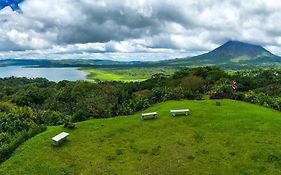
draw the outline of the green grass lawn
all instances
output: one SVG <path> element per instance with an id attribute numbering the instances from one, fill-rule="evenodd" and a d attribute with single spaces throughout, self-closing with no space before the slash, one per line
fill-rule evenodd
<path id="1" fill-rule="evenodd" d="M 281 113 L 276 111 L 255 105 L 242 102 L 227 100 L 221 101 L 222 106 L 216 106 L 214 101 L 207 100 L 203 101 L 170 101 L 158 104 L 146 110 L 146 112 L 157 111 L 159 115 L 159 119 L 140 121 L 140 112 L 132 116 L 103 119 L 96 119 L 78 123 L 76 130 L 65 130 L 62 126 L 50 127 L 44 132 L 27 141 L 16 150 L 10 159 L 0 165 L 0 174 L 6 175 L 15 174 L 27 175 L 38 174 L 42 175 L 47 174 L 57 175 L 64 174 L 118 174 L 139 175 L 152 174 L 158 175 L 173 174 L 178 175 L 185 174 L 225 174 L 229 175 L 234 174 L 281 174 Z M 51 137 L 62 131 L 70 132 L 69 140 L 58 147 L 52 146 Z M 170 117 L 169 109 L 180 109 L 189 108 L 192 114 L 188 117 L 182 116 Z"/>
<path id="2" fill-rule="evenodd" d="M 90 79 L 96 79 L 104 81 L 119 81 L 128 82 L 136 80 L 139 81 L 143 81 L 149 79 L 153 75 L 157 73 L 163 73 L 169 75 L 173 74 L 176 70 L 175 68 L 161 67 L 144 68 L 140 67 L 141 68 L 105 68 L 85 69 L 79 69 L 82 71 L 90 73 L 87 77 Z"/>

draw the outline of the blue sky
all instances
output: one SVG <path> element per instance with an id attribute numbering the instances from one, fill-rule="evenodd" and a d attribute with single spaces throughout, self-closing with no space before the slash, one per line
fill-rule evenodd
<path id="1" fill-rule="evenodd" d="M 24 0 L 0 0 L 0 10 L 6 7 L 10 7 L 13 11 L 20 13 L 21 13 L 21 10 L 19 6 L 19 2 L 20 3 Z"/>
<path id="2" fill-rule="evenodd" d="M 251 0 L 247 1 L 231 0 L 222 1 L 218 0 L 127 0 L 123 2 L 114 0 L 29 0 L 0 0 L 0 58 L 46 58 L 50 59 L 83 58 L 126 60 L 154 60 L 176 58 L 195 55 L 209 51 L 229 40 L 238 40 L 261 45 L 275 54 L 281 55 L 281 23 L 277 22 L 281 19 L 281 1 L 275 0 Z"/>

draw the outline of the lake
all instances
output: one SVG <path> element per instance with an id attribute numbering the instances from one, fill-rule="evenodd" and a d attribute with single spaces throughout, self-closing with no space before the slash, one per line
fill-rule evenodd
<path id="1" fill-rule="evenodd" d="M 77 80 L 84 80 L 88 79 L 86 77 L 87 73 L 85 72 L 79 71 L 78 68 L 27 68 L 19 66 L 10 66 L 6 67 L 0 67 L 0 78 L 8 77 L 15 76 L 13 77 L 18 77 L 35 78 L 40 77 L 48 79 L 48 80 L 58 82 L 64 80 L 74 81 Z"/>

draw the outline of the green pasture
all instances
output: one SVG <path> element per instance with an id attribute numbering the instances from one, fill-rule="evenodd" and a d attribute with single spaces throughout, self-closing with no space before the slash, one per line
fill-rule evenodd
<path id="1" fill-rule="evenodd" d="M 56 175 L 69 174 L 82 175 L 109 174 L 142 175 L 185 175 L 214 174 L 218 175 L 247 174 L 255 175 L 260 174 L 281 174 L 281 113 L 276 111 L 248 103 L 228 100 L 221 100 L 221 106 L 216 106 L 216 101 L 207 100 L 197 101 L 170 101 L 158 104 L 134 115 L 104 119 L 95 119 L 75 124 L 77 128 L 73 130 L 65 130 L 62 126 L 50 127 L 44 132 L 34 137 L 23 144 L 13 153 L 12 157 L 0 165 L 0 174 L 7 175 L 17 174 L 26 175 L 49 174 Z M 70 132 L 69 140 L 56 147 L 52 145 L 51 138 L 62 131 Z M 174 109 L 184 109 L 189 108 L 191 112 L 188 117 L 182 116 L 171 117 L 169 110 Z M 141 112 L 155 112 L 159 112 L 159 118 L 140 121 Z"/>
<path id="2" fill-rule="evenodd" d="M 94 68 L 84 69 L 86 68 L 81 69 L 82 71 L 90 73 L 86 76 L 90 79 L 105 81 L 121 81 L 125 82 L 136 81 L 143 81 L 147 79 L 151 78 L 151 76 L 158 73 L 162 73 L 166 75 L 170 75 L 174 73 L 176 70 L 175 68 L 163 67 L 155 67 L 147 68 L 141 67 L 139 67 L 134 68 Z"/>

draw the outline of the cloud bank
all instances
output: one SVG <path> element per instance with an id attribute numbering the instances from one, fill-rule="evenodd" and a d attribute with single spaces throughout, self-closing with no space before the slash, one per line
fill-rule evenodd
<path id="1" fill-rule="evenodd" d="M 110 0 L 50 0 L 46 1 L 38 0 L 25 0 L 20 5 L 22 14 L 14 13 L 11 8 L 6 7 L 0 11 L 0 58 L 14 57 L 19 58 L 48 58 L 52 59 L 71 58 L 91 58 L 100 59 L 111 58 L 117 60 L 155 60 L 189 56 L 208 51 L 229 40 L 238 40 L 262 45 L 276 54 L 281 54 L 280 48 L 281 44 L 281 23 L 278 22 L 281 17 L 281 1 L 275 0 L 251 0 L 247 1 L 229 0 L 224 1 L 214 0 L 205 0 L 201 1 L 193 0 L 126 0 L 122 1 Z"/>

